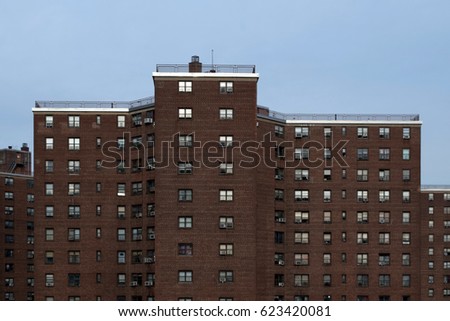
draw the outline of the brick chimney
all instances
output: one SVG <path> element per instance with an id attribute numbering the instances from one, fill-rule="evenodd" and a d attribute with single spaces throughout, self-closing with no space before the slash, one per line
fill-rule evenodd
<path id="1" fill-rule="evenodd" d="M 202 72 L 202 64 L 199 60 L 199 56 L 193 56 L 191 57 L 191 61 L 189 64 L 189 72 Z"/>

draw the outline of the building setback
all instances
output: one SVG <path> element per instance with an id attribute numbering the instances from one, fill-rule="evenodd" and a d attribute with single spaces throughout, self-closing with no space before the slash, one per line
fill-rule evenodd
<path id="1" fill-rule="evenodd" d="M 155 96 L 130 102 L 61 102 L 37 101 L 34 110 L 34 187 L 36 218 L 34 225 L 34 297 L 38 300 L 447 300 L 450 296 L 447 255 L 450 251 L 446 214 L 450 214 L 450 190 L 445 187 L 421 189 L 420 162 L 421 122 L 418 115 L 400 115 L 282 114 L 257 104 L 257 84 L 259 77 L 254 66 L 226 65 L 203 65 L 195 55 L 189 65 L 158 65 L 153 75 Z"/>

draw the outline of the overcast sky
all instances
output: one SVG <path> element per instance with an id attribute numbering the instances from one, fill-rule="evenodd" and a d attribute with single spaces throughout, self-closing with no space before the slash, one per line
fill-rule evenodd
<path id="1" fill-rule="evenodd" d="M 214 64 L 255 64 L 259 73 L 258 103 L 280 112 L 323 113 L 369 113 L 420 114 L 422 122 L 422 184 L 450 184 L 450 32 L 450 0 L 334 0 L 258 1 L 132 0 L 123 1 L 105 0 L 24 0 L 18 1 L 0 0 L 0 149 L 11 145 L 18 148 L 25 142 L 33 146 L 32 110 L 35 100 L 133 100 L 153 95 L 152 73 L 158 63 L 187 63 L 192 55 L 199 55 L 202 62 L 210 64 L 212 48 L 214 52 Z"/>

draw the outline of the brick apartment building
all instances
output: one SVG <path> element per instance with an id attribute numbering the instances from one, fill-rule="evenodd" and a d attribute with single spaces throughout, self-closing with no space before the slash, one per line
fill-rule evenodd
<path id="1" fill-rule="evenodd" d="M 34 182 L 31 170 L 32 159 L 28 148 L 25 143 L 20 150 L 14 149 L 10 146 L 6 149 L 0 149 L 0 207 L 1 211 L 0 220 L 0 256 L 1 300 L 34 300 L 34 190 L 33 186 Z"/>
<path id="2" fill-rule="evenodd" d="M 328 115 L 282 114 L 257 104 L 257 84 L 259 76 L 254 66 L 224 65 L 204 66 L 195 55 L 189 65 L 158 65 L 154 74 L 154 97 L 128 102 L 81 101 L 59 102 L 37 101 L 34 110 L 34 187 L 36 218 L 34 225 L 34 298 L 38 300 L 443 300 L 450 298 L 449 248 L 450 236 L 446 214 L 450 214 L 450 187 L 428 187 L 421 190 L 420 175 L 421 122 L 418 115 Z"/>

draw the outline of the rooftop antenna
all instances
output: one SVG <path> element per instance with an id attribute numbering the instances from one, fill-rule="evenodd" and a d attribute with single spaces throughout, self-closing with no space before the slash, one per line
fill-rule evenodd
<path id="1" fill-rule="evenodd" d="M 211 52 L 211 68 L 210 72 L 215 73 L 216 71 L 214 67 L 214 49 L 212 49 Z"/>

